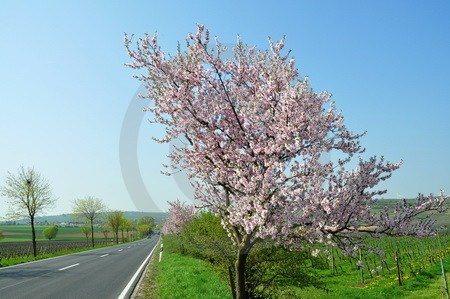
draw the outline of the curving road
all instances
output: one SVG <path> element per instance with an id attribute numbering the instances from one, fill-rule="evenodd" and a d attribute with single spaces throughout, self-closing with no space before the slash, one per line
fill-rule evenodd
<path id="1" fill-rule="evenodd" d="M 57 299 L 68 298 L 129 298 L 136 282 L 137 273 L 158 242 L 159 236 L 155 235 L 150 238 L 120 245 L 77 253 L 4 268 L 0 268 L 0 298 L 53 298 Z"/>

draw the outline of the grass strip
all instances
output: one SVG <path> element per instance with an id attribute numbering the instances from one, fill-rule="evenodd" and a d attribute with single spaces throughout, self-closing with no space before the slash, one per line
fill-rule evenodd
<path id="1" fill-rule="evenodd" d="M 202 298 L 215 299 L 232 298 L 231 294 L 226 282 L 221 279 L 208 263 L 191 257 L 165 251 L 161 262 L 159 262 L 159 248 L 154 254 L 140 290 L 135 298 Z"/>

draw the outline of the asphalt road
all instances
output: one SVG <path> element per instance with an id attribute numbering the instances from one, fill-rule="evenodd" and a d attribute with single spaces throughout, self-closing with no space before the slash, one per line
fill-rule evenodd
<path id="1" fill-rule="evenodd" d="M 83 252 L 4 268 L 0 268 L 0 298 L 44 298 L 49 299 L 78 298 L 113 298 L 117 299 L 124 290 L 157 243 L 159 236 L 155 235 L 152 238 L 110 247 Z M 129 291 L 124 298 L 129 298 Z"/>

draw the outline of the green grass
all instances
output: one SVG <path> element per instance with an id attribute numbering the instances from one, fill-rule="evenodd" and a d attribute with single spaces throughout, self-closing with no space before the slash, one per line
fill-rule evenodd
<path id="1" fill-rule="evenodd" d="M 154 269 L 155 273 L 154 283 L 157 289 L 156 293 L 159 298 L 206 298 L 211 299 L 218 298 L 231 298 L 231 294 L 226 282 L 220 279 L 219 275 L 213 271 L 210 265 L 205 262 L 189 257 L 178 254 L 164 252 L 162 263 L 156 261 L 157 265 Z"/>

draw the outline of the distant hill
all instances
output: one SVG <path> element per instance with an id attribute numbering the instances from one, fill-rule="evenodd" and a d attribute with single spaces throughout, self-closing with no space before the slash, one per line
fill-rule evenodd
<path id="1" fill-rule="evenodd" d="M 404 200 L 402 199 L 378 199 L 376 203 L 372 206 L 374 212 L 376 213 L 381 211 L 386 206 L 388 207 L 390 211 L 394 210 L 396 204 L 401 202 Z M 435 227 L 446 227 L 448 230 L 450 227 L 450 200 L 447 200 L 445 204 L 448 210 L 446 213 L 436 215 L 433 219 L 436 220 Z M 412 198 L 414 199 L 406 199 L 407 202 L 413 205 L 416 199 L 417 198 Z M 424 214 L 422 217 L 425 216 Z"/>
<path id="2" fill-rule="evenodd" d="M 167 213 L 153 212 L 147 212 L 129 211 L 125 211 L 124 216 L 132 221 L 134 221 L 144 216 L 152 216 L 155 220 L 155 224 L 163 223 L 165 219 L 168 215 Z M 62 215 L 40 216 L 35 218 L 36 223 L 62 223 L 66 222 L 66 223 L 74 221 L 72 214 L 60 214 Z M 29 221 L 28 219 L 21 219 L 14 222 L 21 223 L 25 223 Z"/>
<path id="3" fill-rule="evenodd" d="M 386 206 L 390 209 L 394 209 L 396 204 L 399 203 L 400 203 L 404 200 L 402 199 L 386 199 L 382 198 L 384 199 L 377 199 L 377 202 L 371 207 L 375 210 L 380 210 L 384 208 Z M 416 199 L 417 198 L 413 198 L 409 199 L 406 199 L 407 202 L 413 205 Z M 450 208 L 450 202 L 449 199 L 446 203 L 447 208 Z"/>

